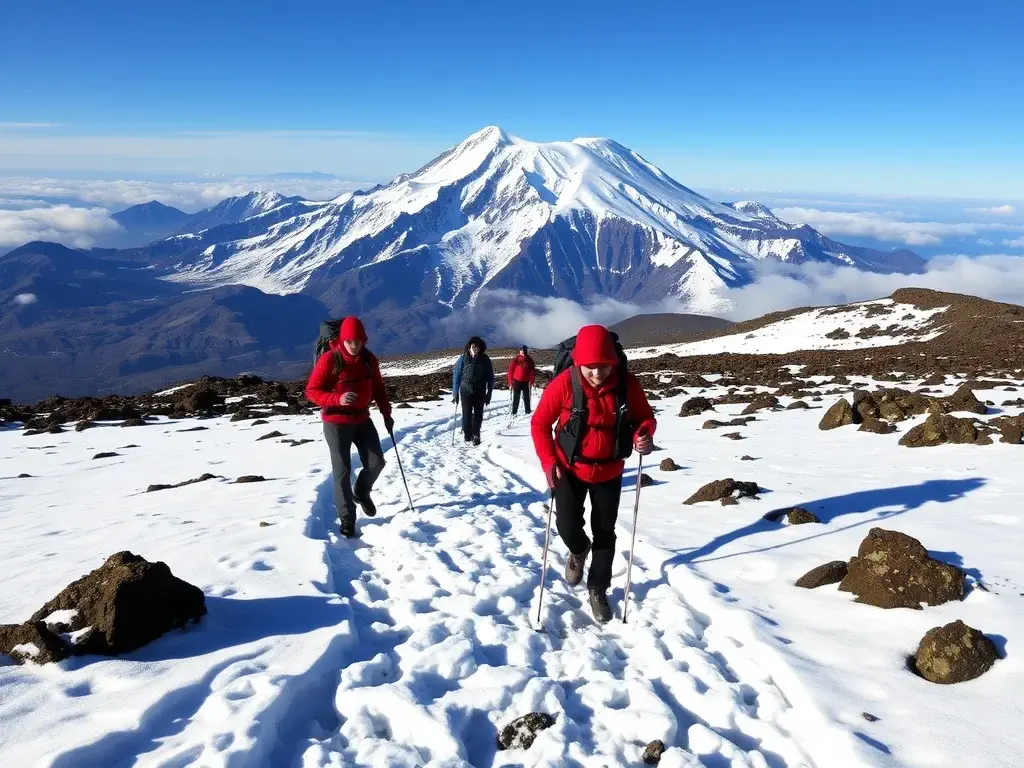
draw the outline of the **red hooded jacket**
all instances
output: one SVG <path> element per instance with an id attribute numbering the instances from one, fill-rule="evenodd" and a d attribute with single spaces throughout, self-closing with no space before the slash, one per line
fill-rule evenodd
<path id="1" fill-rule="evenodd" d="M 362 323 L 356 317 L 347 317 L 342 323 L 338 338 L 316 363 L 307 384 L 306 397 L 312 402 L 320 406 L 322 421 L 338 424 L 360 424 L 370 419 L 369 405 L 375 401 L 383 416 L 390 417 L 391 407 L 380 371 L 377 358 L 366 348 L 356 356 L 351 356 L 342 343 L 347 340 L 361 340 L 365 344 L 367 337 Z M 348 405 L 342 405 L 341 396 L 352 391 L 357 395 L 355 401 Z M 337 353 L 343 361 L 342 370 L 337 370 Z"/>
<path id="2" fill-rule="evenodd" d="M 507 376 L 510 389 L 515 382 L 534 384 L 535 380 L 535 365 L 531 356 L 518 353 L 513 359 L 510 365 Z"/>
<path id="3" fill-rule="evenodd" d="M 572 467 L 554 439 L 553 428 L 560 429 L 569 419 L 573 401 L 571 370 L 566 370 L 553 379 L 545 390 L 531 420 L 531 431 L 536 453 L 546 473 L 555 463 L 563 470 L 568 470 L 586 483 L 602 483 L 622 475 L 625 465 L 623 460 L 610 460 L 595 464 L 577 462 Z M 617 370 L 600 387 L 595 388 L 581 376 L 584 393 L 587 399 L 588 425 L 579 448 L 579 456 L 591 461 L 599 461 L 614 454 L 615 443 Z M 600 326 L 588 326 L 580 330 L 573 354 L 574 365 L 618 364 L 612 340 L 606 329 Z M 628 373 L 626 400 L 634 431 L 634 440 L 640 432 L 653 436 L 657 425 L 653 411 L 637 378 Z"/>

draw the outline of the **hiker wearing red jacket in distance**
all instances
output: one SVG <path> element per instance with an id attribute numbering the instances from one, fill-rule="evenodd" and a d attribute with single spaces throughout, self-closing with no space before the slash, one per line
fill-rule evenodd
<path id="1" fill-rule="evenodd" d="M 509 367 L 507 376 L 509 389 L 512 393 L 512 416 L 517 415 L 520 399 L 522 397 L 525 407 L 525 412 L 528 416 L 531 412 L 531 388 L 535 381 L 535 364 L 533 359 L 528 353 L 528 348 L 524 345 L 513 359 Z"/>
<path id="2" fill-rule="evenodd" d="M 346 317 L 341 324 L 338 337 L 315 364 L 306 388 L 307 399 L 321 407 L 324 435 L 329 447 L 333 472 L 335 505 L 339 516 L 342 535 L 351 538 L 357 535 L 355 523 L 357 502 L 366 516 L 374 516 L 377 512 L 370 495 L 374 483 L 385 465 L 378 432 L 370 417 L 369 405 L 375 401 L 390 435 L 394 431 L 391 409 L 377 359 L 366 347 L 367 336 L 360 320 L 355 317 Z M 362 466 L 353 490 L 351 482 L 351 446 L 355 444 Z"/>
<path id="3" fill-rule="evenodd" d="M 637 377 L 620 369 L 620 362 L 608 330 L 598 324 L 580 328 L 572 355 L 573 367 L 556 376 L 544 390 L 530 424 L 535 449 L 555 498 L 558 534 L 570 552 L 564 578 L 573 587 L 581 582 L 586 558 L 593 550 L 593 557 L 587 580 L 591 610 L 598 621 L 604 623 L 612 617 L 606 594 L 610 585 L 616 538 L 615 532 L 625 464 L 624 457 L 634 449 L 643 456 L 652 452 L 656 419 Z M 590 495 L 592 542 L 584 532 L 584 501 Z M 579 386 L 586 412 L 574 417 L 574 384 Z M 621 397 L 627 408 L 621 419 L 617 407 Z"/>

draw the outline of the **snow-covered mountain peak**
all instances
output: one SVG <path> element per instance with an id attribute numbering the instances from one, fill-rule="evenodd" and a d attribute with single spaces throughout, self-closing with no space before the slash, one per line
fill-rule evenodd
<path id="1" fill-rule="evenodd" d="M 177 279 L 204 284 L 239 282 L 282 294 L 301 290 L 348 306 L 360 292 L 368 271 L 382 282 L 371 309 L 403 293 L 407 302 L 426 301 L 430 312 L 474 305 L 483 289 L 504 289 L 583 300 L 599 295 L 630 301 L 681 299 L 694 311 L 723 311 L 719 289 L 749 281 L 753 262 L 769 259 L 791 262 L 816 261 L 853 265 L 874 271 L 904 271 L 908 261 L 839 244 L 808 228 L 793 228 L 756 203 L 722 204 L 684 186 L 636 152 L 609 138 L 582 138 L 558 142 L 534 142 L 515 137 L 496 126 L 486 126 L 412 173 L 397 176 L 390 184 L 320 204 L 280 205 L 272 214 L 250 213 L 252 223 L 227 239 L 218 231 L 188 245 L 190 254 L 173 262 Z M 284 202 L 259 192 L 249 202 L 258 207 Z"/>

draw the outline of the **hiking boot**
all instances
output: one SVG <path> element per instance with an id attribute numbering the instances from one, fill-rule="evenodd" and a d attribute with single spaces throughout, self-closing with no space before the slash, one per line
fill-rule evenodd
<path id="1" fill-rule="evenodd" d="M 368 492 L 362 495 L 358 494 L 354 494 L 354 500 L 360 507 L 364 515 L 370 517 L 374 517 L 377 511 L 375 506 Z"/>
<path id="2" fill-rule="evenodd" d="M 601 623 L 607 623 L 611 618 L 611 610 L 608 601 L 605 589 L 590 588 L 589 593 L 589 598 L 591 609 L 595 619 Z"/>
<path id="3" fill-rule="evenodd" d="M 481 442 L 480 436 L 478 435 L 477 435 L 473 437 L 472 441 L 474 446 L 479 446 Z"/>
<path id="4" fill-rule="evenodd" d="M 340 528 L 341 535 L 347 538 L 354 538 L 358 536 L 356 525 L 355 516 L 351 517 L 345 517 L 341 519 Z"/>
<path id="5" fill-rule="evenodd" d="M 583 553 L 578 555 L 570 553 L 566 563 L 565 578 L 567 583 L 571 586 L 576 586 L 581 582 L 585 563 L 591 548 L 589 543 L 586 549 Z"/>

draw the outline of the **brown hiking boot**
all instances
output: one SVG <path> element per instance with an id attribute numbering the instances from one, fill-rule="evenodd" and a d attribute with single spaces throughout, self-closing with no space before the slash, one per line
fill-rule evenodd
<path id="1" fill-rule="evenodd" d="M 611 612 L 606 593 L 606 589 L 590 588 L 589 593 L 589 598 L 591 609 L 595 619 L 601 623 L 607 623 L 611 618 Z"/>
<path id="2" fill-rule="evenodd" d="M 565 578 L 567 583 L 571 586 L 575 586 L 581 583 L 583 575 L 583 571 L 586 560 L 591 548 L 589 543 L 586 549 L 583 553 L 578 555 L 570 553 L 566 563 Z"/>

